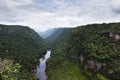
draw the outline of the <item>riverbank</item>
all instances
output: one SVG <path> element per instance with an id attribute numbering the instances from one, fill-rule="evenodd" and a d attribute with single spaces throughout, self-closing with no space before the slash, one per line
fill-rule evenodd
<path id="1" fill-rule="evenodd" d="M 46 62 L 49 57 L 50 59 L 51 51 L 49 49 L 45 55 L 43 55 L 45 56 L 39 59 L 39 64 L 37 68 L 37 72 L 36 75 L 39 80 L 47 80 L 48 78 L 46 74 Z"/>

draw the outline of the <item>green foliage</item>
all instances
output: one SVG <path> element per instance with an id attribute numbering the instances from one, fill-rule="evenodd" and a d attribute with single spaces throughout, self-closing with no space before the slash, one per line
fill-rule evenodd
<path id="1" fill-rule="evenodd" d="M 97 80 L 109 80 L 107 78 L 100 74 L 96 74 Z"/>
<path id="2" fill-rule="evenodd" d="M 16 63 L 14 64 L 12 60 L 6 60 L 8 59 L 2 60 L 0 58 L 0 74 L 2 78 L 2 80 L 18 80 L 18 76 L 20 68 L 20 64 Z"/>
<path id="3" fill-rule="evenodd" d="M 18 79 L 16 80 L 37 80 L 36 76 L 34 76 L 36 75 L 25 70 L 24 70 L 22 71 L 18 74 Z"/>
<path id="4" fill-rule="evenodd" d="M 24 70 L 20 71 L 20 67 L 21 67 L 19 63 L 14 63 L 14 61 L 12 60 L 6 60 L 8 59 L 1 60 L 0 58 L 0 76 L 1 76 L 0 80 L 36 80 L 36 78 L 34 74 L 30 73 L 29 72 Z"/>
<path id="5" fill-rule="evenodd" d="M 84 26 L 80 26 L 76 28 L 73 28 L 71 32 L 67 35 L 60 41 L 55 42 L 56 46 L 52 46 L 54 51 L 51 58 L 48 62 L 48 70 L 47 72 L 53 71 L 54 72 L 49 74 L 50 80 L 53 73 L 57 74 L 54 70 L 58 70 L 59 71 L 61 65 L 64 64 L 64 59 L 62 62 L 61 59 L 65 58 L 65 59 L 67 58 L 68 59 L 76 62 L 76 64 L 80 64 L 80 68 L 82 68 L 84 73 L 84 75 L 88 76 L 88 80 L 90 76 L 90 79 L 93 80 L 107 80 L 106 77 L 112 80 L 119 80 L 120 78 L 120 58 L 119 60 L 120 54 L 120 27 L 120 23 L 111 23 L 107 24 L 93 24 Z M 82 63 L 80 60 L 81 55 L 82 55 L 84 59 Z M 98 67 L 97 65 L 101 66 L 101 68 L 97 69 Z M 89 68 L 92 66 L 95 66 L 91 69 Z M 58 57 L 63 57 L 61 58 L 60 58 L 60 62 Z M 56 38 L 59 40 L 60 37 Z M 60 74 L 58 71 L 58 76 Z M 69 77 L 65 78 L 67 79 L 68 78 L 69 80 Z M 87 75 L 89 72 L 89 76 Z M 117 34 L 117 38 L 116 36 Z M 91 62 L 93 63 L 90 63 Z M 57 64 L 58 63 L 60 64 Z M 86 67 L 87 65 L 87 68 Z M 86 71 L 87 70 L 87 73 Z"/>
<path id="6" fill-rule="evenodd" d="M 54 33 L 50 36 L 45 39 L 50 47 L 54 48 L 58 46 L 59 45 L 63 44 L 65 37 L 70 33 L 71 29 L 72 28 L 60 28 L 56 29 Z"/>
<path id="7" fill-rule="evenodd" d="M 102 69 L 99 71 L 97 71 L 106 75 L 106 76 L 114 79 L 120 79 L 120 78 L 119 78 L 115 76 L 112 75 L 115 73 L 115 75 L 120 76 L 118 73 L 120 72 L 119 68 L 120 66 L 120 62 L 118 57 L 120 56 L 120 40 L 115 38 L 115 35 L 119 35 L 120 31 L 119 23 L 112 23 L 110 24 L 96 24 L 84 26 L 78 27 L 72 30 L 72 31 L 68 37 L 66 41 L 66 45 L 65 48 L 66 52 L 65 52 L 68 57 L 69 55 L 69 58 L 74 58 L 79 59 L 79 56 L 82 55 L 83 55 L 85 59 L 83 63 L 84 63 L 83 67 L 84 66 L 88 64 L 87 62 L 93 60 L 91 61 L 103 63 L 107 65 Z M 114 73 L 108 74 L 110 73 L 106 72 L 110 70 L 114 71 L 112 72 Z M 111 32 L 114 35 L 110 36 Z M 71 54 L 71 49 L 74 53 Z M 73 56 L 78 56 L 77 58 L 75 57 L 70 57 Z M 94 73 L 94 70 L 93 71 Z"/>
<path id="8" fill-rule="evenodd" d="M 26 80 L 35 80 L 32 76 L 31 71 L 36 68 L 36 67 L 39 62 L 38 63 L 39 55 L 40 57 L 43 53 L 45 49 L 46 45 L 45 41 L 33 30 L 29 28 L 28 27 L 15 25 L 16 26 L 10 25 L 0 25 L 0 57 L 3 59 L 10 59 L 14 60 L 14 63 L 19 63 L 21 66 L 20 70 L 20 74 L 18 75 L 22 75 L 24 73 L 21 73 L 22 72 L 26 71 L 23 76 L 27 77 L 25 79 Z M 22 78 L 22 76 L 19 80 L 22 80 L 24 79 L 21 79 Z"/>
<path id="9" fill-rule="evenodd" d="M 58 57 L 55 59 L 51 58 L 48 63 L 47 66 L 47 70 L 48 68 L 47 72 L 49 79 L 50 80 L 88 80 L 86 78 L 82 73 L 82 71 L 77 64 L 73 62 L 62 58 L 60 60 L 60 57 Z"/>

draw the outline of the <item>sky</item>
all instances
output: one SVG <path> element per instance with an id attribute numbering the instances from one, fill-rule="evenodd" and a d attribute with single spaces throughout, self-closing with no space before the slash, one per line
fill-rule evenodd
<path id="1" fill-rule="evenodd" d="M 119 22 L 120 20 L 120 0 L 0 0 L 0 24 L 21 25 L 28 26 L 34 29 L 38 32 L 40 31 L 44 31 L 50 28 L 65 27 L 74 27 L 82 25 L 90 24 L 95 23 L 104 23 L 115 22 Z"/>

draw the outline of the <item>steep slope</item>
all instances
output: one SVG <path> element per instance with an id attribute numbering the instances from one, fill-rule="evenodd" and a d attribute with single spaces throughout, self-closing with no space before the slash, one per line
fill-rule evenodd
<path id="1" fill-rule="evenodd" d="M 15 64 L 16 62 L 19 63 L 21 66 L 21 71 L 25 71 L 30 72 L 34 69 L 35 69 L 35 68 L 38 63 L 39 56 L 42 55 L 45 48 L 45 44 L 46 44 L 44 40 L 33 30 L 28 27 L 20 26 L 16 25 L 12 26 L 14 25 L 0 25 L 0 58 L 4 59 L 7 58 L 5 59 L 10 59 L 14 60 Z M 29 78 L 28 80 L 30 80 Z"/>
<path id="2" fill-rule="evenodd" d="M 63 80 L 69 79 L 71 80 L 70 75 L 73 79 L 78 80 L 80 79 L 79 76 L 75 78 L 74 79 L 75 74 L 72 73 L 77 73 L 84 76 L 81 76 L 88 79 L 87 80 L 118 80 L 120 79 L 119 75 L 120 77 L 120 59 L 119 61 L 120 53 L 120 23 L 110 23 L 108 24 L 91 24 L 93 25 L 80 26 L 76 28 L 73 28 L 69 35 L 65 37 L 64 42 L 65 43 L 57 46 L 61 46 L 53 51 L 53 54 L 51 58 L 50 60 L 49 58 L 47 69 L 48 76 L 50 77 L 50 80 L 56 80 L 56 79 L 57 78 L 57 80 Z M 70 71 L 70 70 L 75 69 L 79 67 L 82 70 L 80 71 L 81 72 L 77 71 L 76 72 Z M 55 77 L 53 76 L 58 76 L 58 75 L 62 77 L 60 78 Z M 78 64 L 79 66 L 73 66 L 73 64 Z M 62 65 L 66 62 L 67 60 L 67 65 Z M 69 70 L 66 70 L 65 68 L 71 69 Z M 64 73 L 62 72 L 67 71 Z M 66 77 L 65 79 L 63 78 Z M 82 79 L 85 80 L 86 80 L 86 79 Z M 72 69 L 71 68 L 72 65 Z M 62 68 L 64 69 L 61 69 Z"/>
<path id="3" fill-rule="evenodd" d="M 54 29 L 49 29 L 44 32 L 38 32 L 41 37 L 46 38 L 53 34 L 55 32 L 56 28 L 52 28 Z"/>
<path id="4" fill-rule="evenodd" d="M 53 46 L 57 45 L 62 44 L 66 36 L 70 33 L 71 29 L 69 28 L 56 28 L 53 34 L 52 34 L 48 37 L 45 39 L 48 43 L 51 43 L 48 45 L 53 45 Z"/>

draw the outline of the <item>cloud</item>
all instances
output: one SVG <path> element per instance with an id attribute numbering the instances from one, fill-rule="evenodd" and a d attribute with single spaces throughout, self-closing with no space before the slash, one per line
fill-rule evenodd
<path id="1" fill-rule="evenodd" d="M 114 12 L 119 14 L 120 12 L 120 0 L 111 0 L 111 5 L 112 9 Z"/>
<path id="2" fill-rule="evenodd" d="M 111 22 L 116 22 L 120 21 L 120 14 L 119 16 L 120 8 L 120 1 L 118 0 L 0 0 L 0 23 L 5 24 L 10 24 L 25 25 L 29 26 L 37 31 L 41 30 L 45 30 L 49 28 L 60 27 L 75 27 L 80 25 L 94 23 Z"/>

